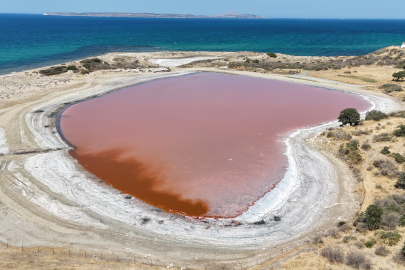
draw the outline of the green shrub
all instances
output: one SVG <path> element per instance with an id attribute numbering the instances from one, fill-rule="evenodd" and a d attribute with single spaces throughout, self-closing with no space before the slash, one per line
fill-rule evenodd
<path id="1" fill-rule="evenodd" d="M 367 248 L 371 248 L 378 242 L 373 238 L 371 239 L 370 240 L 365 242 L 364 244 Z"/>
<path id="2" fill-rule="evenodd" d="M 259 62 L 260 61 L 256 59 L 251 62 L 258 64 Z"/>
<path id="3" fill-rule="evenodd" d="M 270 52 L 266 54 L 268 55 L 268 56 L 272 58 L 277 58 L 277 55 L 274 53 Z"/>
<path id="4" fill-rule="evenodd" d="M 354 140 L 350 141 L 348 144 L 347 142 L 347 147 L 352 151 L 357 151 L 358 149 L 358 141 Z"/>
<path id="5" fill-rule="evenodd" d="M 405 137 L 405 125 L 401 125 L 398 127 L 400 128 L 394 131 L 394 135 L 398 137 Z"/>
<path id="6" fill-rule="evenodd" d="M 379 87 L 379 88 L 384 90 L 386 93 L 390 93 L 396 91 L 403 91 L 402 87 L 398 85 L 392 84 L 385 84 Z"/>
<path id="7" fill-rule="evenodd" d="M 353 240 L 357 240 L 357 238 L 352 236 L 345 236 L 343 239 L 343 243 L 348 243 Z"/>
<path id="8" fill-rule="evenodd" d="M 42 70 L 38 71 L 40 72 L 40 74 L 46 75 L 44 76 L 49 76 L 56 75 L 64 73 L 68 71 L 66 67 L 67 66 L 55 66 L 47 69 Z"/>
<path id="9" fill-rule="evenodd" d="M 383 209 L 375 205 L 369 205 L 366 211 L 365 212 L 365 223 L 368 229 L 373 230 L 378 229 L 382 220 Z"/>
<path id="10" fill-rule="evenodd" d="M 390 149 L 386 146 L 380 151 L 381 154 L 385 154 L 386 155 L 392 153 L 388 150 Z"/>
<path id="11" fill-rule="evenodd" d="M 401 226 L 405 226 L 405 214 L 401 216 L 399 222 L 399 223 Z"/>
<path id="12" fill-rule="evenodd" d="M 382 142 L 391 141 L 392 139 L 392 135 L 391 135 L 387 133 L 380 133 L 382 134 L 375 135 L 373 138 L 373 142 Z"/>
<path id="13" fill-rule="evenodd" d="M 391 156 L 394 157 L 397 163 L 401 163 L 405 162 L 405 157 L 398 153 L 392 153 Z"/>
<path id="14" fill-rule="evenodd" d="M 394 246 L 395 245 L 400 241 L 402 237 L 399 233 L 395 231 L 394 232 L 388 231 L 390 232 L 384 232 L 384 231 L 379 234 L 379 238 L 380 242 L 386 244 L 390 246 Z"/>
<path id="15" fill-rule="evenodd" d="M 357 124 L 360 120 L 360 115 L 355 108 L 348 108 L 341 111 L 339 116 L 338 119 L 344 125 L 348 124 L 352 125 Z"/>
<path id="16" fill-rule="evenodd" d="M 394 188 L 405 189 L 405 172 L 400 172 L 402 173 L 398 173 L 400 174 L 398 175 L 396 184 L 394 186 L 396 187 Z"/>
<path id="17" fill-rule="evenodd" d="M 369 120 L 380 121 L 382 119 L 387 119 L 389 116 L 386 114 L 380 111 L 376 110 L 371 110 L 366 113 L 366 117 L 365 120 Z"/>
<path id="18" fill-rule="evenodd" d="M 65 69 L 70 70 L 76 71 L 77 70 L 78 70 L 76 66 L 75 65 L 71 65 L 69 66 Z"/>

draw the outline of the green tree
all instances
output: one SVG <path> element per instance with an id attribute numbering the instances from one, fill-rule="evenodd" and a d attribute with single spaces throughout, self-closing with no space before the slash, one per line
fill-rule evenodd
<path id="1" fill-rule="evenodd" d="M 369 205 L 366 211 L 365 212 L 365 223 L 367 227 L 371 230 L 378 229 L 382 220 L 383 209 L 375 205 Z"/>
<path id="2" fill-rule="evenodd" d="M 401 189 L 405 189 L 405 173 L 403 172 L 402 172 L 398 175 L 396 184 L 395 185 L 394 184 L 395 188 Z"/>
<path id="3" fill-rule="evenodd" d="M 394 73 L 391 75 L 395 78 L 396 78 L 397 81 L 404 78 L 405 76 L 405 71 L 401 71 L 399 72 Z"/>
<path id="4" fill-rule="evenodd" d="M 348 108 L 342 111 L 341 111 L 339 116 L 338 119 L 344 125 L 348 124 L 352 125 L 357 124 L 360 120 L 360 115 L 355 108 Z"/>

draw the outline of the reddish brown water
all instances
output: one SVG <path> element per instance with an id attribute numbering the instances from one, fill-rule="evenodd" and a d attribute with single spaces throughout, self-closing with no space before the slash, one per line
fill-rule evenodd
<path id="1" fill-rule="evenodd" d="M 62 113 L 60 123 L 62 132 L 66 139 L 77 148 L 70 153 L 86 169 L 113 187 L 169 212 L 179 213 L 191 216 L 233 217 L 240 214 L 277 184 L 285 172 L 287 162 L 283 137 L 295 129 L 335 120 L 342 109 L 352 107 L 364 112 L 370 104 L 360 97 L 346 93 L 284 82 L 242 76 L 202 73 L 192 75 L 158 80 L 123 89 L 105 96 L 71 106 Z"/>

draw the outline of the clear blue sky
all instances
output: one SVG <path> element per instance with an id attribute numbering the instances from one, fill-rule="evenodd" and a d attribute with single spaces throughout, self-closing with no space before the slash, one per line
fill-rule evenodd
<path id="1" fill-rule="evenodd" d="M 128 12 L 135 13 L 139 12 L 156 13 L 173 13 L 203 15 L 213 15 L 233 11 L 239 13 L 249 13 L 263 16 L 271 18 L 372 18 L 405 19 L 405 0 L 141 0 L 26 0 L 0 0 L 0 13 L 30 13 L 35 14 L 49 12 Z"/>

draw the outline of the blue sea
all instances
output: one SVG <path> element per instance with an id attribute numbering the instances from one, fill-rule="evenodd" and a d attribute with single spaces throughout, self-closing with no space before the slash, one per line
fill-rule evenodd
<path id="1" fill-rule="evenodd" d="M 135 52 L 144 52 L 164 50 L 203 51 L 242 51 L 275 52 L 296 55 L 324 56 L 345 55 L 362 55 L 390 45 L 398 45 L 405 41 L 405 20 L 344 20 L 310 19 L 256 19 L 252 20 L 230 19 L 154 19 L 132 18 L 65 17 L 19 14 L 0 14 L 0 74 L 57 64 L 114 51 Z"/>

